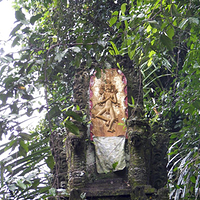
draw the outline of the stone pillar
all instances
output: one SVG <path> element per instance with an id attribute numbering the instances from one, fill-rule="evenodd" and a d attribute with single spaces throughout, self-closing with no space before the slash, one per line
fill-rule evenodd
<path id="1" fill-rule="evenodd" d="M 81 120 L 77 121 L 73 119 L 72 122 L 77 126 L 79 130 L 79 134 L 74 134 L 70 132 L 69 133 L 66 138 L 66 157 L 68 165 L 68 186 L 70 194 L 70 200 L 79 200 L 82 192 L 81 189 L 85 186 L 86 174 L 86 141 L 85 143 L 87 132 L 87 127 Z M 84 63 L 82 63 L 78 69 L 77 69 L 74 80 L 73 93 L 73 95 L 75 107 L 79 107 L 79 109 L 75 110 L 76 114 L 78 114 L 82 119 L 84 114 L 88 116 L 88 102 L 89 94 L 88 96 L 89 80 L 89 76 Z"/>
<path id="2" fill-rule="evenodd" d="M 54 157 L 55 164 L 52 173 L 53 173 L 52 186 L 57 189 L 62 188 L 62 189 L 66 189 L 67 184 L 68 180 L 68 169 L 66 159 L 66 153 L 63 142 L 64 136 L 62 136 L 66 134 L 66 130 L 62 129 L 63 130 L 58 130 L 53 132 L 50 137 L 50 145 L 53 157 Z"/>
<path id="3" fill-rule="evenodd" d="M 151 150 L 148 137 L 150 133 L 150 129 L 147 121 L 144 120 L 143 103 L 143 97 L 142 76 L 139 68 L 134 66 L 134 63 L 129 58 L 125 56 L 125 57 L 121 58 L 121 64 L 124 68 L 123 74 L 124 73 L 127 79 L 127 84 L 128 100 L 129 104 L 132 104 L 132 97 L 134 100 L 134 105 L 130 106 L 128 112 L 129 117 L 127 121 L 128 135 L 128 140 L 130 159 L 130 163 L 128 171 L 128 175 L 129 181 L 131 188 L 131 200 L 142 199 L 140 200 L 147 199 L 145 193 L 145 189 L 148 184 L 149 186 L 149 173 L 151 154 Z"/>
<path id="4" fill-rule="evenodd" d="M 86 144 L 85 146 L 86 133 L 87 127 L 82 124 L 75 124 L 78 126 L 79 130 L 79 135 L 76 135 L 70 132 L 66 138 L 66 154 L 68 165 L 68 186 L 70 194 L 70 200 L 78 200 L 77 195 L 77 194 L 81 194 L 81 189 L 85 186 L 86 174 Z M 75 197 L 72 196 L 76 195 L 75 196 Z"/>
<path id="5" fill-rule="evenodd" d="M 129 182 L 131 186 L 132 190 L 131 195 L 131 199 L 146 199 L 146 196 L 144 190 L 147 185 L 149 185 L 149 172 L 150 166 L 151 150 L 149 140 L 148 138 L 150 133 L 149 127 L 147 122 L 143 119 L 139 118 L 137 113 L 142 113 L 142 110 L 139 106 L 135 111 L 135 117 L 130 117 L 128 121 L 128 139 L 130 158 L 130 162 L 128 174 Z"/>

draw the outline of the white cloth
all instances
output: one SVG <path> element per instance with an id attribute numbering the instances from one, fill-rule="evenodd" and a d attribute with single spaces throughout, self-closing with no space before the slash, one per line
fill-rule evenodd
<path id="1" fill-rule="evenodd" d="M 96 158 L 96 162 L 97 172 L 100 173 L 107 173 L 109 172 L 122 170 L 124 169 L 126 165 L 125 156 L 124 145 L 125 147 L 125 137 L 94 137 L 93 139 L 95 147 Z"/>

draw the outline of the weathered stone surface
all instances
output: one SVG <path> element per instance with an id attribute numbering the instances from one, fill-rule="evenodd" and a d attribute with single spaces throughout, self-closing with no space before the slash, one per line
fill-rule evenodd
<path id="1" fill-rule="evenodd" d="M 55 131 L 51 134 L 50 141 L 50 145 L 53 157 L 54 157 L 55 165 L 53 169 L 53 175 L 52 186 L 58 189 L 59 188 L 66 188 L 66 187 L 68 180 L 68 167 L 66 157 L 66 152 L 64 148 L 62 147 L 64 146 L 63 141 L 64 137 L 62 136 L 66 134 L 66 130 L 64 129 Z"/>
<path id="2" fill-rule="evenodd" d="M 165 186 L 167 182 L 167 172 L 166 168 L 167 162 L 167 155 L 168 145 L 169 139 L 167 134 L 165 133 L 163 133 L 158 130 L 157 129 L 157 133 L 155 133 L 156 137 L 156 144 L 152 147 L 152 151 L 151 168 L 151 174 L 150 181 L 151 185 L 157 189 L 159 189 Z"/>

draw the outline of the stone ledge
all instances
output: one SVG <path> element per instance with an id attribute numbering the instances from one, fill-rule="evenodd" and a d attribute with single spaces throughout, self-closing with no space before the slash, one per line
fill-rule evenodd
<path id="1" fill-rule="evenodd" d="M 88 183 L 82 190 L 86 195 L 88 197 L 95 197 L 93 196 L 103 197 L 108 196 L 106 197 L 113 196 L 119 196 L 130 195 L 130 190 L 131 190 L 130 186 L 126 183 L 126 181 L 121 178 L 116 178 L 118 179 L 105 179 L 97 180 L 92 183 Z"/>

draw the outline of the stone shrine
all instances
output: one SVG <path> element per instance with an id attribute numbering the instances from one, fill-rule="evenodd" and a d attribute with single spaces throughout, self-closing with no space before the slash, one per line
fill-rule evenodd
<path id="1" fill-rule="evenodd" d="M 76 121 L 72 119 L 72 121 L 79 129 L 79 136 L 68 131 L 63 134 L 59 134 L 66 131 L 55 131 L 51 136 L 51 147 L 55 162 L 53 173 L 53 179 L 60 199 L 79 200 L 83 199 L 92 200 L 145 200 L 149 199 L 156 200 L 168 200 L 168 190 L 165 186 L 167 181 L 166 159 L 167 145 L 168 139 L 166 135 L 158 130 L 151 130 L 147 120 L 144 117 L 143 105 L 142 82 L 140 71 L 132 66 L 132 62 L 127 58 L 123 58 L 120 64 L 124 66 L 123 73 L 116 68 L 102 70 L 101 74 L 101 78 L 97 78 L 94 72 L 91 76 L 89 71 L 83 62 L 77 70 L 75 77 L 73 90 L 74 100 L 74 104 L 79 106 L 80 110 L 75 111 L 80 117 L 86 115 L 91 124 Z M 151 145 L 151 137 L 154 132 L 157 136 L 157 141 L 155 145 Z M 60 189 L 65 189 L 69 195 L 63 195 L 59 193 Z M 135 105 L 129 106 L 133 97 Z"/>

